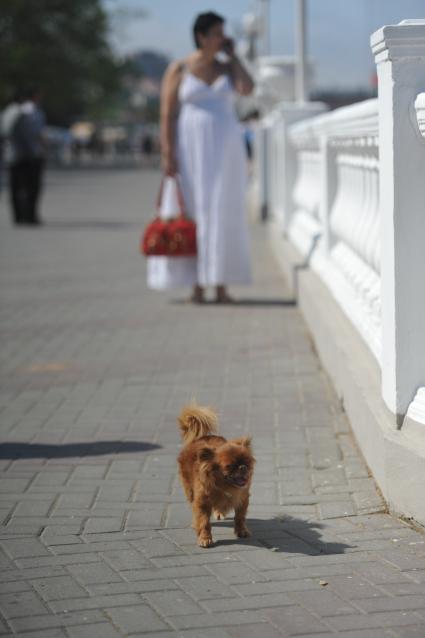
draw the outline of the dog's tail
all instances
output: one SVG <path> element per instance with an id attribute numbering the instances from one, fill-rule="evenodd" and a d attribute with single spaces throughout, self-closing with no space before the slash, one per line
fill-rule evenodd
<path id="1" fill-rule="evenodd" d="M 210 408 L 198 406 L 194 402 L 182 408 L 179 418 L 178 416 L 178 421 L 184 443 L 187 444 L 197 439 L 207 435 L 216 433 L 218 428 L 218 419 L 216 413 L 212 410 Z"/>

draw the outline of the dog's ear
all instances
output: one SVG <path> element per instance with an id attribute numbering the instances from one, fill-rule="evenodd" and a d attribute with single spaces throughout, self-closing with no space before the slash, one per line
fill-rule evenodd
<path id="1" fill-rule="evenodd" d="M 232 440 L 232 444 L 233 443 L 237 445 L 242 446 L 250 450 L 251 448 L 252 437 L 247 436 L 249 437 L 243 437 L 236 439 Z"/>
<path id="2" fill-rule="evenodd" d="M 210 461 L 214 458 L 215 454 L 215 452 L 213 448 L 207 447 L 203 447 L 199 452 L 199 460 L 202 461 Z"/>

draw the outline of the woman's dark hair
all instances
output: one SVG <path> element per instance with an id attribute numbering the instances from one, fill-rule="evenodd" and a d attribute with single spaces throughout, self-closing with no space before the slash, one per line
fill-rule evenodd
<path id="1" fill-rule="evenodd" d="M 196 47 L 200 48 L 199 34 L 206 35 L 211 28 L 217 24 L 224 24 L 225 21 L 223 17 L 213 12 L 207 12 L 205 13 L 199 14 L 195 20 L 193 27 L 193 34 Z"/>

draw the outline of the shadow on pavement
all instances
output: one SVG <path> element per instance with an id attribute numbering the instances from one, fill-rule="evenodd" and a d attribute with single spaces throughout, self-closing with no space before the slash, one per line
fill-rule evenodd
<path id="1" fill-rule="evenodd" d="M 98 442 L 90 442 L 55 444 L 43 444 L 15 442 L 11 442 L 0 444 L 0 459 L 4 460 L 7 459 L 12 460 L 35 458 L 43 458 L 47 459 L 56 458 L 63 458 L 93 456 L 112 454 L 144 452 L 160 448 L 161 446 L 145 442 L 133 441 L 100 441 Z"/>
<path id="2" fill-rule="evenodd" d="M 285 516 L 281 518 L 277 517 L 269 520 L 251 518 L 247 518 L 247 525 L 251 532 L 252 536 L 244 540 L 228 539 L 215 539 L 215 546 L 233 545 L 241 542 L 246 545 L 253 545 L 257 547 L 265 547 L 276 553 L 294 553 L 314 556 L 324 554 L 342 554 L 353 546 L 337 542 L 327 542 L 322 540 L 320 530 L 326 527 L 319 522 L 299 519 L 289 516 Z M 233 520 L 213 522 L 213 526 L 233 527 Z"/>
<path id="3" fill-rule="evenodd" d="M 230 303 L 218 303 L 213 300 L 207 300 L 201 304 L 193 304 L 195 305 L 206 306 L 221 307 L 225 306 L 232 307 L 268 307 L 266 306 L 292 307 L 296 306 L 296 301 L 293 299 L 267 299 L 252 298 L 248 299 L 238 299 Z M 169 303 L 176 305 L 190 305 L 189 301 L 185 299 L 172 299 Z"/>
<path id="4" fill-rule="evenodd" d="M 129 222 L 95 219 L 91 220 L 85 219 L 83 220 L 49 220 L 43 222 L 43 227 L 54 230 L 71 229 L 92 229 L 96 230 L 100 229 L 105 230 L 120 230 L 132 228 L 136 228 L 141 229 L 141 223 L 134 221 L 135 222 L 127 221 Z"/>

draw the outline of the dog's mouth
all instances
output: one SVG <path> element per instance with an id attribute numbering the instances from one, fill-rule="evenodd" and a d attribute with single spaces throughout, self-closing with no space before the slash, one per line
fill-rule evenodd
<path id="1" fill-rule="evenodd" d="M 231 478 L 232 483 L 238 487 L 244 487 L 247 485 L 248 481 L 248 477 L 238 476 Z"/>

